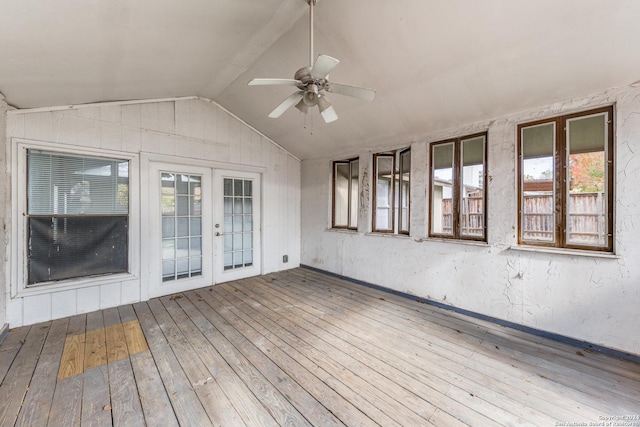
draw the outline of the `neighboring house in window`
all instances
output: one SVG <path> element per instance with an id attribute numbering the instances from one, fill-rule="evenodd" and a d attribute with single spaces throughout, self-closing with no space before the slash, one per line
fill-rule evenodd
<path id="1" fill-rule="evenodd" d="M 431 184 L 430 189 L 429 236 L 436 237 L 486 241 L 486 169 L 487 159 L 486 155 L 487 133 L 482 133 L 430 144 L 430 166 Z"/>
<path id="2" fill-rule="evenodd" d="M 379 232 L 401 234 L 409 234 L 410 181 L 411 159 L 411 152 L 409 148 L 392 152 L 375 154 L 373 159 L 374 165 L 373 175 L 375 180 L 373 203 L 373 232 Z"/>
<path id="3" fill-rule="evenodd" d="M 613 190 L 614 157 L 613 152 L 613 106 L 584 112 L 518 125 L 519 188 L 518 221 L 520 244 L 612 252 L 613 248 Z"/>
<path id="4" fill-rule="evenodd" d="M 337 228 L 357 230 L 358 206 L 359 178 L 359 159 L 350 159 L 352 160 L 337 161 L 333 162 L 332 209 L 332 228 Z"/>

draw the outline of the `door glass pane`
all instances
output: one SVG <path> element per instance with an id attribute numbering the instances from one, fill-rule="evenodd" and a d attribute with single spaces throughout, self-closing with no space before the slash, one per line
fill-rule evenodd
<path id="1" fill-rule="evenodd" d="M 393 156 L 376 156 L 376 207 L 375 214 L 376 212 L 375 224 L 376 230 L 393 230 L 393 215 L 392 210 L 393 202 Z"/>
<path id="2" fill-rule="evenodd" d="M 432 189 L 431 212 L 431 231 L 435 234 L 453 235 L 453 176 L 454 154 L 454 143 L 432 145 Z"/>
<path id="3" fill-rule="evenodd" d="M 162 186 L 161 191 L 162 217 L 162 256 L 163 260 L 162 273 L 163 282 L 202 275 L 202 247 L 201 176 L 173 173 L 161 173 Z"/>
<path id="4" fill-rule="evenodd" d="M 253 184 L 251 180 L 224 178 L 224 216 L 223 220 L 224 232 L 224 270 L 231 270 L 251 266 L 252 264 L 253 246 Z"/>
<path id="5" fill-rule="evenodd" d="M 546 123 L 544 124 L 523 128 L 521 136 L 522 142 L 521 150 L 522 154 L 522 199 L 521 236 L 522 240 L 549 242 L 553 242 L 555 238 L 555 188 L 554 183 L 555 171 L 553 157 L 555 149 L 555 123 Z"/>
<path id="6" fill-rule="evenodd" d="M 607 242 L 607 203 L 606 184 L 607 180 L 606 171 L 607 122 L 606 113 L 590 116 L 567 120 L 568 170 L 568 205 L 566 235 L 568 244 L 595 246 L 605 246 Z"/>
<path id="7" fill-rule="evenodd" d="M 483 237 L 484 233 L 484 162 L 485 136 L 473 138 L 461 141 L 462 169 L 462 179 L 460 191 L 461 199 L 460 213 L 461 235 L 466 236 L 479 237 Z"/>

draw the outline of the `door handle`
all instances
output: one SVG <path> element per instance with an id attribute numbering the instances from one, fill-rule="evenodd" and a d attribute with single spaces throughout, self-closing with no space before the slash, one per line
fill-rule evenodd
<path id="1" fill-rule="evenodd" d="M 225 233 L 216 232 L 215 235 L 216 236 L 221 236 Z"/>

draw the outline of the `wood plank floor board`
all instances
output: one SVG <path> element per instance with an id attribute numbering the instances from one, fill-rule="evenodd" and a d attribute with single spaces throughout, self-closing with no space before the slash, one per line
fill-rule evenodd
<path id="1" fill-rule="evenodd" d="M 545 375 L 545 372 L 540 370 L 540 368 L 536 366 L 526 366 L 525 364 L 524 369 L 533 372 L 537 372 L 537 375 L 531 375 L 526 381 L 536 380 L 549 381 L 547 378 L 551 378 L 551 374 L 549 373 Z M 588 395 L 583 391 L 574 390 L 569 384 L 567 391 L 572 394 L 572 398 L 576 398 L 580 399 L 581 395 L 588 402 L 594 403 L 594 395 Z M 482 355 L 482 351 L 474 353 L 474 358 L 481 358 L 489 363 L 494 363 L 496 359 L 500 359 L 504 357 L 499 353 L 494 352 L 494 354 L 489 354 L 485 359 L 485 355 Z M 598 412 L 617 413 L 615 408 L 609 407 L 597 410 Z M 513 359 L 514 363 L 519 365 L 517 366 L 522 366 L 521 360 Z M 373 290 L 374 295 L 380 295 L 380 291 Z M 490 347 L 486 346 L 489 352 L 494 349 Z M 508 349 L 508 343 L 505 343 L 505 349 Z M 361 287 L 357 285 L 352 285 L 357 288 Z M 326 285 L 323 281 L 321 285 Z M 368 288 L 364 288 L 369 292 Z M 546 393 L 547 397 L 550 393 Z M 400 319 L 396 319 L 398 322 Z M 586 403 L 587 406 L 590 403 Z"/>
<path id="2" fill-rule="evenodd" d="M 216 380 L 199 357 L 193 357 L 201 352 L 201 348 L 193 347 L 183 332 L 184 324 L 180 329 L 167 309 L 167 305 L 175 304 L 172 299 L 166 297 L 156 301 L 150 301 L 149 305 L 171 347 L 197 396 L 208 415 L 213 425 L 220 426 L 239 424 L 240 418 L 233 406 Z M 191 322 L 187 317 L 186 322 Z"/>
<path id="3" fill-rule="evenodd" d="M 39 358 L 31 379 L 29 384 L 29 388 L 25 396 L 19 416 L 15 425 L 22 426 L 43 426 L 47 424 L 51 402 L 53 398 L 62 353 L 69 321 L 69 318 L 57 320 L 52 322 Z"/>
<path id="4" fill-rule="evenodd" d="M 86 427 L 112 426 L 111 399 L 109 389 L 109 381 L 106 350 L 106 340 L 103 315 L 102 311 L 87 313 L 86 321 L 86 330 L 82 400 L 81 417 L 81 426 Z"/>
<path id="5" fill-rule="evenodd" d="M 294 315 L 290 316 L 286 311 L 281 311 L 273 318 L 293 337 L 299 337 L 311 336 L 314 342 L 312 349 L 315 356 L 321 359 L 329 358 L 344 366 L 347 370 L 353 373 L 359 381 L 364 381 L 376 396 L 380 406 L 383 402 L 389 406 L 385 409 L 408 417 L 403 424 L 414 422 L 424 422 L 430 418 L 436 408 L 429 402 L 420 397 L 410 389 L 400 386 L 392 379 L 397 375 L 403 375 L 399 370 L 388 370 L 380 363 L 376 368 L 369 363 L 374 361 L 366 354 L 359 354 L 357 360 L 351 351 L 346 351 L 341 348 L 348 344 L 339 339 L 332 338 L 332 334 L 317 333 L 319 328 L 318 324 L 310 324 L 306 329 L 303 323 L 295 323 L 291 319 L 300 319 Z M 268 306 L 268 296 L 262 295 L 261 302 Z M 298 341 L 296 345 L 301 345 L 302 341 Z M 258 290 L 254 286 L 251 290 Z M 419 418 L 414 420 L 416 414 Z M 481 416 L 476 413 L 476 417 Z"/>
<path id="6" fill-rule="evenodd" d="M 300 364 L 300 358 L 294 359 L 274 343 L 269 340 L 268 331 L 258 331 L 259 325 L 245 318 L 232 306 L 223 308 L 214 307 L 226 321 L 240 332 L 281 370 L 296 383 L 304 385 L 305 392 L 301 393 L 295 389 L 291 390 L 283 389 L 282 392 L 286 394 L 299 409 L 304 411 L 306 418 L 314 425 L 375 425 L 373 421 L 346 400 L 323 382 L 316 377 Z M 210 303 L 216 303 L 212 299 L 206 299 Z M 312 405 L 316 408 L 312 411 L 308 410 Z M 276 381 L 283 383 L 277 376 Z M 287 348 L 287 352 L 296 350 Z M 295 395 L 301 395 L 303 399 Z"/>
<path id="7" fill-rule="evenodd" d="M 1 344 L 0 349 L 0 384 L 3 381 L 17 354 L 24 343 L 27 335 L 32 327 L 30 326 L 24 326 L 26 327 L 15 328 L 9 331 L 7 335 Z"/>
<path id="8" fill-rule="evenodd" d="M 176 356 L 172 350 L 147 303 L 137 303 L 133 306 L 142 328 L 157 368 L 174 411 L 178 423 L 183 426 L 205 426 L 212 425 L 211 421 L 193 389 Z"/>
<path id="9" fill-rule="evenodd" d="M 296 354 L 296 363 L 303 363 L 306 368 L 325 379 L 330 378 L 334 380 L 329 382 L 346 400 L 358 405 L 363 414 L 368 414 L 369 420 L 382 425 L 398 425 L 400 420 L 389 418 L 381 408 L 382 402 L 369 392 L 363 393 L 354 384 L 366 385 L 366 383 L 353 372 L 308 344 L 259 312 L 248 306 L 249 303 L 233 301 L 233 306 L 228 308 L 235 315 L 257 330 L 281 350 L 289 354 Z M 264 341 L 260 341 L 263 353 L 272 354 L 276 349 L 265 345 Z M 231 301 L 234 293 L 230 292 L 221 297 Z M 222 286 L 217 286 L 214 291 L 223 292 Z M 322 400 L 325 404 L 335 399 L 328 400 L 325 396 Z M 395 408 L 385 407 L 386 411 L 393 412 Z M 291 373 L 291 366 L 286 366 L 287 372 Z M 357 423 L 365 423 L 366 419 L 362 422 L 359 416 Z M 224 316 L 227 320 L 233 321 L 230 317 Z M 259 335 L 252 340 L 259 341 Z M 426 407 L 431 407 L 427 402 Z M 433 411 L 427 415 L 432 415 Z M 423 424 L 425 420 L 420 420 Z M 273 333 L 277 331 L 277 335 Z"/>
<path id="10" fill-rule="evenodd" d="M 237 363 L 237 355 L 233 346 L 203 313 L 200 309 L 207 306 L 202 304 L 202 299 L 196 294 L 194 299 L 179 299 L 178 303 L 185 314 L 189 317 L 200 332 L 203 338 L 207 340 L 211 346 L 207 350 L 202 352 L 201 356 L 215 377 L 223 388 L 239 414 L 247 425 L 277 425 L 276 421 L 262 403 L 258 396 L 252 390 L 253 381 L 248 385 L 232 366 Z"/>
<path id="11" fill-rule="evenodd" d="M 293 399 L 293 394 L 284 395 L 282 390 L 290 392 L 295 385 L 293 381 L 286 375 L 272 362 L 261 354 L 259 350 L 218 314 L 215 310 L 211 310 L 203 300 L 206 295 L 203 291 L 201 297 L 191 301 L 205 316 L 209 322 L 213 324 L 220 335 L 216 337 L 219 352 L 238 375 L 265 406 L 276 423 L 280 425 L 311 425 L 287 398 Z M 301 388 L 295 392 L 308 394 Z"/>
<path id="12" fill-rule="evenodd" d="M 558 375 L 558 370 L 545 371 L 539 364 L 527 367 L 527 369 L 537 373 L 538 377 L 546 379 L 552 378 L 554 380 L 565 384 L 570 392 L 573 392 L 572 381 L 562 374 Z M 589 385 L 585 391 L 589 392 L 592 396 L 588 399 L 598 399 L 602 393 L 609 394 L 619 386 L 619 381 L 610 382 L 604 386 L 598 383 L 596 378 L 596 383 L 587 381 Z M 500 353 L 509 352 L 514 343 L 518 344 L 518 338 L 513 341 L 509 340 L 491 343 L 487 340 L 483 340 L 482 346 L 487 348 L 488 351 L 496 353 L 494 349 L 500 343 Z M 626 390 L 627 395 L 618 396 L 615 402 L 620 403 L 633 404 L 634 400 L 627 400 L 628 394 L 635 395 L 637 392 L 634 387 L 627 387 Z M 601 408 L 600 411 L 606 411 L 609 413 L 616 413 L 620 410 L 620 406 L 617 407 L 609 405 L 608 407 Z M 554 356 L 549 356 L 541 353 L 539 359 L 549 367 L 549 359 L 553 360 Z M 522 363 L 522 358 L 517 355 L 512 355 L 512 360 L 520 366 Z M 636 364 L 622 361 L 628 365 L 633 369 L 637 369 Z M 563 360 L 559 358 L 559 365 L 562 373 L 563 364 Z M 495 358 L 496 357 L 500 358 L 500 354 L 493 354 L 489 357 Z M 570 365 L 579 370 L 579 366 L 576 368 L 576 365 L 569 362 Z M 570 355 L 575 352 L 575 349 L 568 354 Z M 479 357 L 477 352 L 473 357 Z M 584 374 L 578 371 L 579 376 Z M 594 372 L 591 372 L 592 377 Z"/>
<path id="13" fill-rule="evenodd" d="M 150 427 L 155 426 L 169 427 L 178 426 L 178 423 L 166 390 L 147 344 L 144 335 L 141 337 L 135 337 L 135 343 L 132 348 L 129 348 L 131 365 L 133 370 L 143 412 L 145 424 Z M 118 308 L 121 321 L 128 323 L 134 322 L 139 323 L 132 305 L 127 305 Z M 144 340 L 144 346 L 140 346 L 140 340 Z M 148 349 L 142 351 L 137 351 L 144 347 Z"/>
<path id="14" fill-rule="evenodd" d="M 420 390 L 418 394 L 429 397 L 429 401 L 436 402 L 439 407 L 450 409 L 454 416 L 470 423 L 476 422 L 484 416 L 494 416 L 495 409 L 471 393 L 466 393 L 466 405 L 461 405 L 445 393 L 452 387 L 456 387 L 455 380 L 449 383 L 441 380 L 427 371 L 419 372 L 421 361 L 411 366 L 401 362 L 404 352 L 397 352 L 392 357 L 389 348 L 385 349 L 383 344 L 379 344 L 378 349 L 374 343 L 381 343 L 379 339 L 369 333 L 367 326 L 353 330 L 351 334 L 343 333 L 343 326 L 331 317 L 340 318 L 340 313 L 327 313 L 326 321 L 331 323 L 323 326 L 324 320 L 319 318 L 317 322 L 312 322 L 306 327 L 308 332 L 313 334 L 314 329 L 319 328 L 325 330 L 331 334 L 322 334 L 322 338 L 333 342 L 336 347 L 340 346 L 349 348 L 349 353 L 359 360 L 364 360 L 366 364 L 375 370 L 400 383 L 399 385 L 409 390 Z M 300 325 L 304 327 L 304 322 L 309 322 L 309 316 L 301 313 L 294 313 L 292 319 L 302 319 Z M 290 310 L 299 310 L 294 306 L 301 305 L 293 300 L 285 300 L 287 307 L 294 307 Z M 258 285 L 251 288 L 254 292 L 261 292 Z M 266 301 L 266 295 L 260 293 L 260 301 Z M 483 423 L 487 425 L 491 423 L 490 418 L 486 418 Z M 406 348 L 402 343 L 397 343 L 397 348 Z M 459 398 L 465 394 L 457 394 Z M 331 336 L 337 334 L 337 339 Z M 282 303 L 275 303 L 276 307 Z M 469 412 L 470 407 L 475 410 Z M 349 323 L 354 319 L 349 318 Z M 519 418 L 512 415 L 512 418 Z"/>
<path id="15" fill-rule="evenodd" d="M 251 343 L 256 349 L 262 351 L 254 356 L 253 363 L 290 402 L 299 411 L 303 412 L 307 421 L 313 425 L 338 426 L 344 425 L 336 416 L 318 401 L 314 395 L 313 388 L 314 383 L 298 382 L 296 379 L 297 375 L 292 375 L 291 371 L 300 365 L 284 365 L 273 352 L 275 348 L 271 347 L 265 338 L 248 324 L 227 311 L 232 308 L 225 305 L 218 305 L 213 309 L 222 317 L 244 338 L 242 343 Z M 215 302 L 211 292 L 204 297 L 210 304 Z"/>
<path id="16" fill-rule="evenodd" d="M 108 371 L 111 401 L 111 412 L 114 426 L 145 426 L 144 415 L 133 369 L 129 356 L 126 338 L 117 307 L 103 310 Z"/>
<path id="17" fill-rule="evenodd" d="M 233 326 L 243 333 L 247 339 L 253 343 L 268 357 L 299 384 L 304 384 L 305 389 L 332 414 L 341 422 L 347 425 L 378 425 L 345 398 L 329 384 L 322 381 L 335 378 L 326 372 L 320 374 L 320 378 L 315 376 L 321 369 L 319 365 L 308 359 L 295 348 L 287 345 L 269 330 L 243 315 L 244 313 L 235 307 L 235 306 L 228 307 L 229 314 L 220 309 L 220 314 Z M 325 421 L 330 417 L 320 408 L 314 416 L 320 420 L 314 420 L 305 409 L 305 414 L 311 423 L 315 425 L 321 425 L 320 421 Z M 385 425 L 393 425 L 394 421 L 372 406 L 369 410 L 377 410 L 384 419 Z M 349 398 L 354 400 L 360 396 L 348 389 Z M 345 393 L 346 386 L 341 382 L 341 392 Z M 248 327 L 242 326 L 237 319 L 242 319 Z M 199 293 L 190 293 L 189 297 L 198 297 Z M 224 302 L 221 298 L 218 302 Z"/>
<path id="18" fill-rule="evenodd" d="M 186 294 L 190 301 L 201 305 L 201 308 L 206 307 L 203 302 L 204 298 L 200 295 L 208 293 L 205 291 L 193 291 Z M 196 307 L 191 308 L 184 300 L 179 300 L 178 302 L 189 316 L 191 318 L 197 323 L 201 323 L 198 314 L 193 311 Z M 293 378 L 299 383 L 305 384 L 313 382 L 313 379 L 296 369 L 294 375 L 296 373 L 302 375 L 302 377 L 294 376 Z M 349 425 L 371 425 L 371 420 L 365 416 L 354 418 L 355 422 Z M 332 412 L 339 418 L 344 421 L 341 417 L 338 416 L 339 410 L 337 411 L 330 405 L 335 401 L 331 398 L 326 404 Z M 318 389 L 312 386 L 310 392 Z M 199 326 L 203 330 L 203 334 L 207 328 Z M 210 323 L 206 327 L 212 327 Z"/>
<path id="19" fill-rule="evenodd" d="M 49 415 L 47 426 L 79 426 L 81 422 L 81 406 L 83 391 L 83 374 L 79 374 L 72 376 L 68 376 L 61 379 L 59 374 L 56 385 Z M 67 337 L 65 340 L 65 346 L 68 339 L 79 336 L 84 334 L 86 330 L 86 315 L 83 314 L 70 317 L 67 332 Z M 74 356 L 73 360 L 69 362 L 72 366 L 77 366 L 84 363 L 84 356 L 79 353 L 74 352 Z M 76 340 L 73 345 L 80 343 L 84 344 L 82 340 Z M 64 352 L 61 361 L 61 370 L 64 363 Z M 69 372 L 69 369 L 64 369 L 64 372 Z M 71 370 L 75 371 L 75 367 Z"/>
<path id="20" fill-rule="evenodd" d="M 452 364 L 448 359 L 451 355 L 445 351 L 440 358 L 432 358 L 429 354 L 436 349 L 436 345 L 429 345 L 422 348 L 426 351 L 414 356 L 410 354 L 403 355 L 413 366 L 414 374 L 420 377 L 423 382 L 427 383 L 431 382 L 430 374 L 423 372 L 415 372 L 420 366 L 423 360 L 431 360 L 433 364 L 442 368 L 448 366 L 452 366 L 452 372 L 456 373 L 456 364 Z M 380 325 L 370 324 L 372 323 L 362 325 L 356 321 L 358 314 L 354 314 L 349 317 L 350 321 L 350 325 L 344 325 L 348 329 L 352 329 L 352 341 L 360 339 L 358 335 L 366 334 L 369 329 L 374 331 L 380 329 Z M 499 399 L 494 399 L 493 403 L 504 406 L 507 405 L 509 411 L 514 411 L 519 408 L 518 414 L 522 417 L 532 418 L 531 409 L 528 405 L 509 405 L 509 394 L 507 393 Z M 483 390 L 490 392 L 485 385 L 488 380 L 484 379 L 476 382 L 466 382 L 468 388 L 468 397 L 476 397 L 486 395 L 478 390 Z M 318 307 L 325 307 L 321 304 L 329 304 L 330 298 L 328 298 L 323 301 L 319 299 L 315 300 L 314 307 L 307 307 L 311 312 Z M 401 341 L 395 343 L 393 335 L 388 343 L 392 349 L 405 347 Z M 459 381 L 459 375 L 450 376 L 442 378 L 450 382 L 455 385 Z M 327 312 L 321 311 L 326 314 L 327 321 L 333 322 L 335 316 L 333 312 Z M 422 346 L 420 342 L 414 342 L 412 348 L 416 350 Z M 304 294 L 300 301 L 301 303 L 310 298 L 309 294 Z M 441 377 L 448 372 L 443 371 L 439 369 L 436 374 Z M 463 363 L 457 363 L 457 367 L 464 366 L 464 362 L 469 359 L 460 358 Z M 459 334 L 454 333 L 450 340 L 457 340 Z M 387 351 L 381 351 L 380 357 L 386 357 Z M 566 413 L 567 411 L 560 408 L 555 409 L 561 413 Z M 264 283 L 269 286 L 277 286 L 277 283 Z M 359 329 L 353 329 L 353 327 L 357 322 L 360 326 Z M 287 301 L 288 304 L 299 304 L 294 301 Z M 575 415 L 579 416 L 582 413 L 576 410 Z M 403 333 L 403 338 L 407 337 L 407 333 Z M 472 399 L 472 402 L 478 403 L 476 399 Z M 466 396 L 463 394 L 457 394 L 457 396 Z M 436 382 L 434 388 L 438 387 Z M 366 311 L 371 311 L 368 307 Z M 402 331 L 398 329 L 398 334 Z M 354 302 L 355 305 L 359 304 Z"/>
<path id="21" fill-rule="evenodd" d="M 490 426 L 596 425 L 606 416 L 640 415 L 640 364 L 597 353 L 587 345 L 573 345 L 531 334 L 305 268 L 234 281 L 157 299 L 10 330 L 0 346 L 0 425 L 101 426 L 124 425 L 173 426 L 381 425 Z"/>
<path id="22" fill-rule="evenodd" d="M 580 372 L 571 372 L 567 375 L 561 370 L 562 364 L 557 370 L 553 363 L 548 361 L 549 357 L 543 358 L 541 354 L 535 365 L 525 367 L 534 372 L 538 372 L 537 376 L 548 381 L 551 379 L 567 386 L 567 390 L 572 393 L 576 398 L 572 385 L 575 380 L 575 376 L 580 377 L 589 386 L 577 394 L 590 394 L 585 398 L 590 402 L 594 402 L 594 397 L 597 401 L 602 393 L 616 393 L 616 391 L 606 387 L 619 388 L 619 382 L 610 382 L 603 386 L 598 378 L 594 379 L 593 375 Z M 499 358 L 504 358 L 504 352 L 511 353 L 510 347 L 515 347 L 518 354 L 510 356 L 514 363 L 521 365 L 523 364 L 522 357 L 519 357 L 521 353 L 514 344 L 507 341 L 500 341 L 490 344 L 485 340 L 483 340 L 481 346 L 487 350 L 486 355 L 492 359 Z M 616 396 L 616 403 L 624 403 L 633 405 L 634 399 L 629 400 L 625 394 Z M 600 408 L 600 412 L 605 411 L 608 413 L 616 413 L 622 408 L 619 406 L 609 406 Z M 632 387 L 621 387 L 628 393 L 635 394 L 636 390 Z M 484 357 L 480 352 L 475 352 L 473 358 Z M 498 353 L 494 348 L 500 343 L 500 350 Z M 530 356 L 524 358 L 530 361 Z M 395 321 L 401 321 L 398 317 Z M 373 290 L 377 293 L 381 292 Z"/>
<path id="23" fill-rule="evenodd" d="M 198 294 L 185 293 L 186 298 L 176 299 L 177 303 L 182 311 L 172 309 L 172 314 L 176 320 L 180 319 L 180 324 L 184 325 L 183 318 L 189 318 L 193 324 L 187 323 L 188 327 L 193 329 L 189 331 L 190 339 L 199 350 L 199 356 L 208 367 L 212 375 L 218 382 L 246 425 L 275 425 L 276 421 L 247 384 L 241 379 L 218 349 L 231 348 L 231 344 L 214 326 L 194 304 L 202 301 Z M 227 356 L 233 357 L 232 352 L 226 352 Z"/>
<path id="24" fill-rule="evenodd" d="M 29 384 L 47 335 L 51 326 L 50 322 L 34 325 L 29 328 L 23 344 L 21 346 L 0 387 L 0 425 L 13 425 L 19 416 L 19 411 L 24 397 L 28 390 Z"/>
<path id="25" fill-rule="evenodd" d="M 558 355 L 564 358 L 578 362 L 586 369 L 587 365 L 597 372 L 604 370 L 633 379 L 640 380 L 640 364 L 619 359 L 594 351 L 587 349 L 579 355 L 574 346 L 535 335 L 520 330 L 508 328 L 491 322 L 478 319 L 474 319 L 459 313 L 433 306 L 429 306 L 421 312 L 428 316 L 441 316 L 445 318 L 448 324 L 453 318 L 465 324 L 478 329 L 483 326 L 486 333 L 491 334 L 494 330 L 499 334 L 506 333 L 509 337 L 513 336 L 526 342 L 534 348 Z M 325 286 L 339 284 L 339 286 L 331 289 L 339 293 L 343 290 L 348 291 L 352 297 L 357 294 L 363 297 L 379 297 L 384 296 L 390 303 L 380 307 L 399 315 L 399 308 L 408 308 L 413 311 L 416 306 L 410 298 L 400 296 L 352 283 L 333 277 L 327 279 L 327 275 L 306 269 L 297 269 L 286 272 L 285 277 L 294 277 L 302 281 L 309 281 Z"/>
<path id="26" fill-rule="evenodd" d="M 85 371 L 82 377 L 82 393 L 81 400 L 82 402 L 80 424 L 83 427 L 93 427 L 112 426 L 111 400 L 109 390 L 109 383 L 110 381 L 107 364 L 101 366 L 97 366 Z"/>

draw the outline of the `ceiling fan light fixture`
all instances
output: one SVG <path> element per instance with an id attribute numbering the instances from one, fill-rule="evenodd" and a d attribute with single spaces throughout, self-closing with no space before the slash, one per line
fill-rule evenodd
<path id="1" fill-rule="evenodd" d="M 302 99 L 294 106 L 302 113 L 307 114 L 308 112 L 308 106 L 305 104 L 304 99 Z"/>
<path id="2" fill-rule="evenodd" d="M 318 97 L 319 91 L 318 86 L 314 84 L 309 84 L 311 85 L 308 85 L 303 98 L 304 103 L 309 107 L 315 106 L 317 104 L 319 96 Z"/>
<path id="3" fill-rule="evenodd" d="M 317 102 L 318 108 L 323 118 L 326 123 L 330 123 L 337 120 L 338 118 L 337 114 L 334 109 L 330 102 L 323 96 L 319 96 Z"/>

